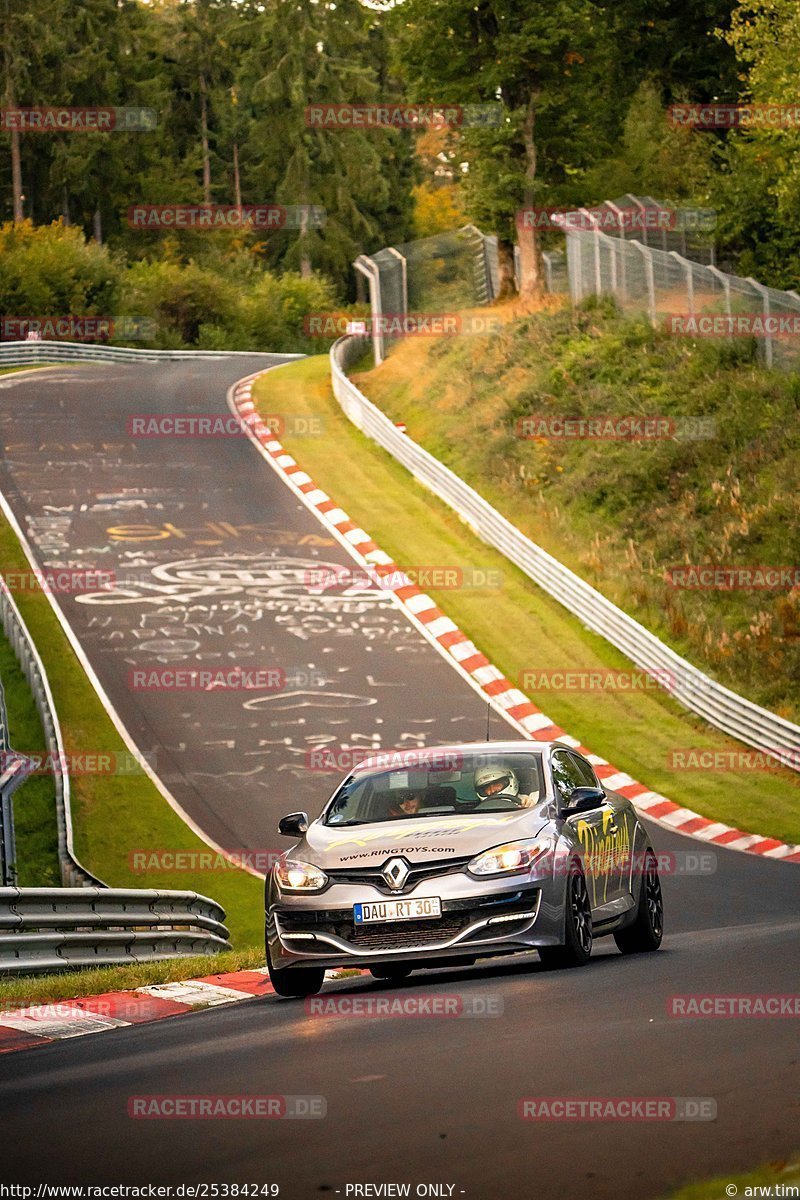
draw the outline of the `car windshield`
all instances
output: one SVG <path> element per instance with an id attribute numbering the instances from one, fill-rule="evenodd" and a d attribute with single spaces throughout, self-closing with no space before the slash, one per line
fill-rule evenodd
<path id="1" fill-rule="evenodd" d="M 374 770 L 348 778 L 332 799 L 322 817 L 326 825 L 338 826 L 451 815 L 463 815 L 507 812 L 537 805 L 544 797 L 541 755 L 533 753 L 454 753 L 425 760 L 423 751 L 416 760 L 404 754 L 401 768 L 381 766 L 379 759 Z"/>

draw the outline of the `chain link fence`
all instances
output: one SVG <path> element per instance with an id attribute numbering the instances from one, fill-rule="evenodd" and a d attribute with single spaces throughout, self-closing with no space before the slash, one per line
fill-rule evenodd
<path id="1" fill-rule="evenodd" d="M 383 249 L 369 256 L 363 254 L 354 262 L 355 269 L 368 280 L 371 312 L 371 329 L 374 355 L 377 365 L 383 361 L 391 344 L 415 325 L 417 316 L 453 314 L 462 309 L 489 304 L 499 292 L 499 274 L 497 239 L 483 234 L 475 226 L 467 225 L 460 229 Z"/>
<path id="2" fill-rule="evenodd" d="M 566 250 L 548 250 L 543 255 L 545 286 L 553 293 L 568 293 L 576 303 L 591 295 L 613 295 L 624 313 L 647 314 L 652 324 L 676 335 L 755 340 L 760 361 L 767 367 L 789 370 L 800 367 L 800 294 L 770 288 L 753 279 L 727 273 L 716 267 L 713 241 L 709 238 L 714 214 L 704 209 L 671 209 L 652 198 L 627 195 L 598 206 L 552 217 L 553 225 L 564 230 Z"/>

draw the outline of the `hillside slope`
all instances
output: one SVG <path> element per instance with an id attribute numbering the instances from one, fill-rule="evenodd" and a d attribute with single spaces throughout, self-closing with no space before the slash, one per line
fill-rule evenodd
<path id="1" fill-rule="evenodd" d="M 609 300 L 575 309 L 557 308 L 509 320 L 495 336 L 405 340 L 381 367 L 355 375 L 358 386 L 392 418 L 407 423 L 408 433 L 466 479 L 526 533 L 680 652 L 724 683 L 792 720 L 800 721 L 800 587 L 676 587 L 673 568 L 703 564 L 751 569 L 764 565 L 800 570 L 800 377 L 764 371 L 756 362 L 754 344 L 672 338 L 643 322 L 621 318 Z M 607 440 L 536 436 L 554 419 L 629 415 L 662 417 L 669 435 L 641 440 Z"/>

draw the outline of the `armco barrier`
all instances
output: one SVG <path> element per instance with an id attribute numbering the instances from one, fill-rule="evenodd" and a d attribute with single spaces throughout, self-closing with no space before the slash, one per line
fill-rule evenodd
<path id="1" fill-rule="evenodd" d="M 10 738 L 3 684 L 0 678 L 0 751 L 2 758 L 0 765 L 0 886 L 14 886 L 17 881 L 16 854 L 13 815 L 13 794 L 26 778 L 30 768 L 29 761 L 23 756 L 15 753 L 10 746 Z"/>
<path id="2" fill-rule="evenodd" d="M 44 340 L 0 343 L 0 368 L 16 366 L 30 366 L 76 362 L 164 362 L 203 359 L 217 360 L 229 357 L 251 356 L 259 351 L 208 351 L 191 349 L 177 350 L 142 349 L 136 348 L 109 346 L 93 343 L 77 343 Z M 304 357 L 299 354 L 281 354 L 282 358 Z"/>
<path id="3" fill-rule="evenodd" d="M 4 580 L 0 576 L 0 622 L 29 685 L 41 719 L 44 732 L 46 749 L 52 761 L 61 764 L 66 761 L 60 727 L 45 669 L 19 610 Z M 70 802 L 70 782 L 67 769 L 54 770 L 53 777 L 56 802 L 56 814 L 58 834 L 58 852 L 62 881 L 65 886 L 106 886 L 80 863 L 74 852 Z"/>
<path id="4" fill-rule="evenodd" d="M 230 949 L 223 910 L 215 901 L 193 892 L 81 887 L 77 888 L 0 888 L 0 974 L 27 974 L 150 961 L 195 954 L 207 954 Z"/>
<path id="5" fill-rule="evenodd" d="M 644 627 L 523 534 L 466 483 L 404 433 L 355 387 L 345 374 L 348 367 L 364 353 L 364 340 L 356 337 L 344 337 L 335 342 L 330 353 L 333 392 L 348 418 L 411 472 L 415 478 L 450 506 L 481 539 L 495 548 L 590 628 L 624 653 L 635 665 L 665 681 L 662 685 L 681 704 L 727 734 L 800 770 L 800 727 L 725 688 L 669 648 Z"/>

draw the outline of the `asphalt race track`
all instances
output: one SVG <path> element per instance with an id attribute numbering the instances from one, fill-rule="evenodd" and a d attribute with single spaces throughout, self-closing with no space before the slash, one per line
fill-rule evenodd
<path id="1" fill-rule="evenodd" d="M 270 997 L 0 1056 L 3 1179 L 10 1183 L 276 1183 L 283 1198 L 355 1194 L 347 1185 L 443 1185 L 441 1196 L 543 1200 L 559 1197 L 656 1197 L 689 1180 L 742 1169 L 796 1152 L 800 1122 L 797 1021 L 783 1018 L 681 1018 L 670 1014 L 671 996 L 796 993 L 800 948 L 799 868 L 720 849 L 650 826 L 657 852 L 701 852 L 714 870 L 665 878 L 666 937 L 659 954 L 625 960 L 603 940 L 585 970 L 545 973 L 534 956 L 418 975 L 394 987 L 360 977 L 329 983 L 324 996 L 461 997 L 464 1005 L 491 1007 L 496 1016 L 396 1017 L 316 1016 L 303 1003 Z M 186 810 L 214 838 L 231 846 L 263 845 L 280 810 L 319 806 L 331 777 L 301 771 L 310 737 L 380 737 L 383 746 L 481 736 L 484 704 L 395 611 L 373 596 L 357 612 L 301 595 L 297 563 L 345 562 L 343 554 L 243 439 L 129 442 L 124 420 L 133 412 L 225 412 L 224 392 L 233 379 L 268 363 L 256 357 L 229 362 L 55 372 L 0 390 L 3 440 L 9 443 L 0 483 L 45 560 L 139 572 L 140 583 L 186 587 L 186 572 L 205 572 L 201 587 L 219 587 L 221 558 L 244 617 L 226 634 L 219 596 L 203 590 L 197 619 L 184 624 L 172 590 L 111 607 L 61 600 L 97 672 L 142 749 L 155 752 L 157 769 Z M 133 692 L 125 685 L 129 668 L 168 660 L 179 625 L 187 661 L 221 662 L 238 645 L 253 663 L 325 672 L 325 691 L 378 702 L 324 713 L 313 706 L 252 715 L 239 694 Z M 326 1116 L 307 1120 L 146 1120 L 127 1116 L 130 1097 L 165 1095 L 310 1095 L 324 1098 Z M 714 1121 L 523 1121 L 517 1114 L 522 1097 L 692 1097 L 715 1103 Z"/>
<path id="2" fill-rule="evenodd" d="M 65 368 L 36 377 L 0 379 L 0 437 L 7 448 L 0 469 L 0 486 L 43 567 L 70 567 L 114 575 L 115 589 L 80 590 L 57 597 L 104 687 L 139 747 L 185 811 L 214 842 L 231 851 L 282 852 L 286 845 L 276 835 L 277 817 L 289 810 L 307 809 L 316 815 L 342 772 L 310 773 L 311 754 L 321 749 L 407 747 L 481 739 L 486 730 L 486 704 L 410 623 L 392 596 L 359 576 L 354 561 L 269 468 L 245 437 L 131 437 L 128 423 L 142 414 L 218 414 L 232 420 L 224 396 L 236 378 L 282 361 L 279 356 L 253 355 L 168 365 Z M 279 683 L 262 689 L 139 690 L 136 669 L 169 682 L 172 669 L 216 672 L 238 667 Z M 508 731 L 498 715 L 494 727 Z"/>

